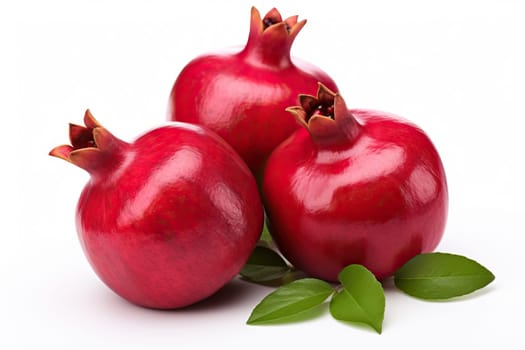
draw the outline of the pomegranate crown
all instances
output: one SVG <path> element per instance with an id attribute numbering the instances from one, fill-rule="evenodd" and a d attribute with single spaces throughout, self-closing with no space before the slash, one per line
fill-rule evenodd
<path id="1" fill-rule="evenodd" d="M 339 93 L 334 92 L 320 82 L 318 84 L 317 96 L 302 94 L 298 95 L 299 105 L 287 108 L 286 110 L 294 115 L 297 121 L 309 131 L 313 139 L 319 143 L 323 143 L 334 144 L 344 140 L 353 140 L 359 132 L 361 125 L 349 111 L 343 98 Z"/>
<path id="2" fill-rule="evenodd" d="M 250 28 L 250 32 L 247 44 L 241 54 L 255 62 L 259 63 L 263 63 L 274 66 L 284 66 L 292 64 L 290 54 L 291 47 L 295 38 L 302 28 L 306 23 L 306 19 L 299 21 L 297 15 L 291 16 L 283 20 L 281 15 L 276 8 L 271 9 L 262 19 L 258 10 L 254 7 L 251 8 Z"/>
<path id="3" fill-rule="evenodd" d="M 288 40 L 293 41 L 299 32 L 306 23 L 306 19 L 298 21 L 298 15 L 291 16 L 283 20 L 281 14 L 276 8 L 272 8 L 262 19 L 258 10 L 254 7 L 251 8 L 251 26 L 250 34 L 264 35 L 269 36 L 275 35 L 286 36 Z"/>
<path id="4" fill-rule="evenodd" d="M 88 109 L 84 115 L 84 126 L 69 123 L 69 136 L 71 145 L 64 144 L 53 148 L 49 153 L 49 155 L 65 160 L 89 172 L 98 166 L 105 157 L 105 154 L 115 150 L 125 143 L 113 135 L 96 120 Z"/>

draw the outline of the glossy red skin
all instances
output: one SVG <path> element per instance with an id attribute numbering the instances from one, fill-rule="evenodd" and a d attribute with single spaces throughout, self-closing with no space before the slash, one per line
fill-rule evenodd
<path id="1" fill-rule="evenodd" d="M 253 65 L 240 55 L 212 54 L 195 59 L 186 66 L 177 78 L 170 97 L 170 119 L 204 125 L 218 133 L 222 137 L 238 152 L 255 174 L 261 173 L 264 163 L 273 149 L 300 127 L 292 116 L 284 108 L 295 104 L 298 93 L 315 93 L 318 80 L 333 89 L 337 89 L 335 83 L 323 72 L 305 63 L 298 63 L 280 71 L 272 67 Z"/>
<path id="2" fill-rule="evenodd" d="M 262 228 L 263 212 L 256 184 L 252 174 L 240 158 L 222 139 L 199 127 L 175 123 L 151 131 L 130 144 L 124 144 L 116 154 L 110 154 L 107 161 L 91 171 L 92 178 L 82 192 L 77 209 L 77 228 L 82 246 L 97 275 L 115 292 L 132 303 L 151 308 L 168 309 L 184 307 L 210 296 L 234 277 L 246 262 L 258 239 Z"/>
<path id="3" fill-rule="evenodd" d="M 263 183 L 264 202 L 269 219 L 270 230 L 284 256 L 297 267 L 312 276 L 336 282 L 338 273 L 346 266 L 352 264 L 362 264 L 374 273 L 379 280 L 390 276 L 409 259 L 418 254 L 434 250 L 443 235 L 447 215 L 448 195 L 445 174 L 439 155 L 427 135 L 420 129 L 394 115 L 376 111 L 354 109 L 350 111 L 363 126 L 352 144 L 329 147 L 318 147 L 306 129 L 299 130 L 275 150 L 268 161 Z"/>

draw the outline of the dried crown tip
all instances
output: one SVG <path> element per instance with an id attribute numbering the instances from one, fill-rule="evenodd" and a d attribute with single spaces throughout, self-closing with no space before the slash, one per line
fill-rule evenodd
<path id="1" fill-rule="evenodd" d="M 306 113 L 302 106 L 293 106 L 285 109 L 285 110 L 293 115 L 296 120 L 300 124 L 304 126 L 307 126 L 306 115 Z"/>
<path id="2" fill-rule="evenodd" d="M 297 114 L 303 111 L 303 108 L 300 106 L 290 106 L 292 107 L 288 107 L 284 110 L 286 111 L 293 114 Z"/>
<path id="3" fill-rule="evenodd" d="M 252 21 L 260 22 L 261 20 L 260 12 L 258 10 L 255 6 L 252 6 L 251 11 L 251 15 Z"/>
<path id="4" fill-rule="evenodd" d="M 282 17 L 279 11 L 274 7 L 264 16 L 264 19 L 269 19 L 273 21 L 273 23 L 283 22 L 282 21 Z"/>
<path id="5" fill-rule="evenodd" d="M 111 145 L 115 143 L 117 139 L 105 128 L 103 127 L 96 127 L 98 128 L 94 128 L 92 133 L 93 135 L 94 144 L 96 145 L 96 148 L 103 149 L 107 149 L 111 147 Z"/>
<path id="6" fill-rule="evenodd" d="M 56 157 L 64 160 L 69 161 L 69 155 L 73 149 L 73 147 L 69 145 L 61 145 L 52 149 L 49 153 L 50 156 Z"/>
<path id="7" fill-rule="evenodd" d="M 296 15 L 295 15 L 288 17 L 285 21 L 289 23 L 295 24 L 296 22 L 297 24 L 298 18 L 300 16 Z"/>
<path id="8" fill-rule="evenodd" d="M 335 98 L 336 94 L 337 95 L 339 94 L 329 89 L 327 86 L 320 82 L 318 82 L 318 85 L 317 98 L 321 100 L 321 99 L 326 98 Z"/>
<path id="9" fill-rule="evenodd" d="M 102 126 L 94 117 L 90 111 L 89 109 L 86 109 L 84 116 L 84 122 L 87 128 L 94 128 Z"/>
<path id="10" fill-rule="evenodd" d="M 306 20 L 302 20 L 302 21 L 298 23 L 298 16 L 296 15 L 292 16 L 291 16 L 284 20 L 284 24 L 285 23 L 287 27 L 289 32 L 295 27 L 302 28 L 306 22 Z"/>

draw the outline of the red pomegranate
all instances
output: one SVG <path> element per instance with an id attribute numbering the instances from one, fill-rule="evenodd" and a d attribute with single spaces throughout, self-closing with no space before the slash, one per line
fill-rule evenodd
<path id="1" fill-rule="evenodd" d="M 348 110 L 342 97 L 321 84 L 317 96 L 299 95 L 300 106 L 289 108 L 303 127 L 278 147 L 269 158 L 263 179 L 263 194 L 271 232 L 284 256 L 294 265 L 309 275 L 336 282 L 338 273 L 348 264 L 362 264 L 374 273 L 379 280 L 390 276 L 414 255 L 434 250 L 443 235 L 446 220 L 448 196 L 445 174 L 439 155 L 429 138 L 420 128 L 389 113 L 360 109 Z"/>
<path id="2" fill-rule="evenodd" d="M 204 125 L 216 132 L 228 142 L 242 157 L 256 176 L 261 176 L 265 161 L 274 148 L 299 127 L 292 116 L 285 112 L 285 108 L 295 103 L 297 95 L 302 92 L 315 93 L 315 84 L 319 81 L 336 90 L 336 85 L 328 75 L 312 65 L 290 56 L 290 49 L 295 38 L 307 20 L 297 21 L 297 16 L 290 17 L 283 21 L 279 12 L 274 8 L 261 19 L 258 9 L 252 8 L 251 13 L 250 32 L 246 46 L 238 52 L 220 52 L 207 54 L 196 58 L 187 64 L 176 79 L 169 98 L 168 119 Z"/>
<path id="3" fill-rule="evenodd" d="M 248 168 L 232 148 L 212 132 L 201 127 L 182 123 L 175 123 L 152 130 L 131 143 L 120 140 L 99 124 L 87 110 L 84 119 L 85 126 L 69 125 L 71 145 L 57 146 L 49 154 L 61 158 L 89 172 L 91 177 L 79 199 L 76 217 L 78 234 L 86 256 L 97 274 L 114 292 L 131 302 L 146 307 L 164 309 L 184 307 L 208 297 L 222 287 L 240 271 L 254 248 L 262 229 L 263 212 L 256 183 Z"/>

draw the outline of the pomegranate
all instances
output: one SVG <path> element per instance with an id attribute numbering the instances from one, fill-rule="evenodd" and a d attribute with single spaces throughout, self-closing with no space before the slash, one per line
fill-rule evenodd
<path id="1" fill-rule="evenodd" d="M 445 173 L 440 157 L 428 136 L 418 127 L 392 114 L 373 110 L 357 109 L 348 110 L 342 97 L 320 83 L 317 96 L 299 95 L 300 106 L 288 108 L 303 127 L 278 147 L 269 158 L 263 180 L 264 202 L 269 221 L 269 229 L 282 253 L 291 263 L 309 275 L 336 282 L 338 273 L 347 265 L 360 263 L 372 271 L 379 280 L 390 276 L 414 255 L 434 250 L 443 235 L 447 215 L 448 195 Z"/>
<path id="2" fill-rule="evenodd" d="M 291 57 L 290 50 L 293 42 L 307 20 L 298 21 L 297 15 L 284 20 L 275 8 L 268 12 L 262 20 L 257 9 L 253 7 L 251 11 L 250 31 L 247 43 L 243 49 L 237 52 L 220 52 L 207 54 L 196 58 L 187 64 L 180 73 L 175 82 L 169 100 L 168 119 L 204 125 L 216 132 L 228 142 L 243 158 L 257 178 L 261 177 L 265 161 L 273 149 L 299 128 L 293 117 L 286 113 L 285 108 L 296 103 L 297 94 L 302 92 L 315 93 L 315 85 L 318 81 L 335 90 L 337 86 L 327 74 L 310 64 Z"/>
<path id="3" fill-rule="evenodd" d="M 248 259 L 259 237 L 263 222 L 263 211 L 254 177 L 242 160 L 229 145 L 212 132 L 201 127 L 178 122 L 157 128 L 145 134 L 132 143 L 123 142 L 108 131 L 87 111 L 84 118 L 85 126 L 69 125 L 71 145 L 57 146 L 49 154 L 61 158 L 87 171 L 91 176 L 79 199 L 76 215 L 77 231 L 86 256 L 97 274 L 114 292 L 131 302 L 146 307 L 164 309 L 184 307 L 210 296 L 236 275 Z"/>

